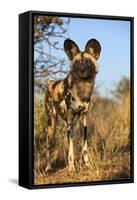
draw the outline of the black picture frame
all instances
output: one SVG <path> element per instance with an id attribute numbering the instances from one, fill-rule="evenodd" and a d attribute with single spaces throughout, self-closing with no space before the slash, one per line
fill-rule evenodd
<path id="1" fill-rule="evenodd" d="M 115 16 L 99 15 L 72 13 L 49 12 L 37 11 L 29 11 L 19 15 L 19 185 L 26 188 L 31 189 L 48 188 L 59 187 L 95 185 L 111 184 L 130 183 L 134 183 L 134 17 Z M 130 30 L 131 32 L 130 44 L 131 44 L 130 48 L 130 52 L 131 56 L 130 63 L 131 69 L 130 67 L 131 95 L 131 154 L 131 178 L 129 179 L 108 181 L 98 181 L 78 183 L 48 184 L 50 185 L 34 185 L 33 180 L 33 170 L 34 164 L 33 149 L 34 151 L 33 142 L 33 121 L 34 117 L 33 115 L 34 111 L 33 104 L 34 99 L 33 94 L 33 87 L 34 83 L 33 74 L 33 32 L 34 34 L 33 25 L 33 15 L 60 16 L 65 17 L 101 19 L 120 20 L 127 20 L 131 22 Z"/>

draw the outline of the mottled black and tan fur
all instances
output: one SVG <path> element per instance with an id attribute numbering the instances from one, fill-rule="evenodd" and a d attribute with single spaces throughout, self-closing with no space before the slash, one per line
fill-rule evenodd
<path id="1" fill-rule="evenodd" d="M 101 49 L 100 43 L 96 39 L 92 39 L 87 42 L 84 52 L 81 52 L 78 46 L 71 40 L 67 39 L 64 43 L 64 49 L 68 57 L 71 62 L 71 68 L 70 72 L 67 77 L 63 80 L 57 81 L 51 81 L 48 86 L 46 91 L 45 98 L 45 106 L 47 122 L 46 128 L 47 142 L 47 164 L 46 171 L 52 170 L 51 169 L 50 148 L 50 144 L 52 137 L 56 130 L 56 118 L 58 114 L 60 115 L 66 124 L 67 128 L 66 132 L 68 137 L 69 148 L 68 155 L 68 166 L 70 170 L 75 169 L 74 164 L 73 141 L 73 132 L 74 120 L 77 116 L 77 120 L 81 120 L 83 125 L 84 138 L 83 155 L 82 155 L 86 165 L 89 165 L 89 160 L 87 152 L 87 115 L 91 97 L 93 90 L 96 76 L 97 72 L 97 62 L 96 62 L 100 55 Z"/>

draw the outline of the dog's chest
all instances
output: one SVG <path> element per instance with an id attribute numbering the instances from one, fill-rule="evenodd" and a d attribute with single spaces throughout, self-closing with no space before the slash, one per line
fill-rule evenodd
<path id="1" fill-rule="evenodd" d="M 69 77 L 64 81 L 63 80 L 61 89 L 56 92 L 57 93 L 54 97 L 55 106 L 57 111 L 57 114 L 60 114 L 65 120 L 67 119 L 68 111 L 73 111 L 71 112 L 75 114 L 79 114 L 82 112 L 87 112 L 88 110 L 91 94 L 93 89 L 94 81 L 90 81 L 78 82 L 74 81 L 71 76 L 67 76 Z M 55 98 L 56 95 L 59 98 Z M 57 85 L 56 88 L 54 89 L 57 89 Z M 59 89 L 59 86 L 61 83 L 58 86 Z"/>
<path id="2" fill-rule="evenodd" d="M 80 101 L 80 99 L 76 97 L 75 96 L 75 100 L 74 101 L 74 97 L 70 96 L 72 97 L 70 99 L 66 101 L 66 99 L 63 99 L 58 106 L 58 115 L 59 113 L 61 117 L 66 121 L 67 119 L 68 109 L 70 112 L 70 109 L 72 113 L 75 114 L 79 114 L 83 112 L 84 112 L 84 113 L 88 111 L 89 103 L 90 102 L 84 102 Z"/>
<path id="3" fill-rule="evenodd" d="M 67 115 L 67 111 L 70 110 L 74 113 L 76 114 L 81 112 L 82 111 L 87 112 L 89 104 L 90 95 L 86 93 L 86 96 L 84 92 L 83 95 L 82 97 L 86 97 L 84 98 L 83 98 L 82 99 L 80 95 L 77 94 L 81 91 L 76 90 L 78 89 L 74 87 L 74 88 L 71 89 L 71 90 L 68 88 L 67 92 L 64 97 L 62 101 L 59 104 L 59 110 L 61 115 L 64 114 L 62 115 Z M 88 99 L 89 100 L 87 101 L 83 100 L 86 98 L 87 100 Z M 87 98 L 87 95 L 89 97 Z"/>
<path id="4" fill-rule="evenodd" d="M 87 112 L 88 108 L 89 102 L 82 101 L 79 97 L 80 96 L 75 96 L 77 95 L 73 96 L 73 93 L 70 100 L 70 110 L 71 108 L 74 113 L 78 113 L 82 111 Z"/>

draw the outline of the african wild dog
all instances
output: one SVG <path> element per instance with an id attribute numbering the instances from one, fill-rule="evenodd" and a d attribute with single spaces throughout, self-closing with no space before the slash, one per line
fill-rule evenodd
<path id="1" fill-rule="evenodd" d="M 73 132 L 74 120 L 77 115 L 77 120 L 81 120 L 83 127 L 84 139 L 84 143 L 82 153 L 83 158 L 86 165 L 89 166 L 89 160 L 87 152 L 87 114 L 89 106 L 91 95 L 93 91 L 94 84 L 97 71 L 97 62 L 96 62 L 100 55 L 101 49 L 100 43 L 96 39 L 92 39 L 88 41 L 85 47 L 85 51 L 81 52 L 79 48 L 73 40 L 67 39 L 64 43 L 64 49 L 68 57 L 71 62 L 71 68 L 70 72 L 67 77 L 63 80 L 57 81 L 51 81 L 48 86 L 46 91 L 45 98 L 45 107 L 47 119 L 46 131 L 47 137 L 46 143 L 47 147 L 47 164 L 46 171 L 52 170 L 51 169 L 50 148 L 50 144 L 53 134 L 55 132 L 56 118 L 58 113 L 66 123 L 67 127 L 67 132 L 69 148 L 68 155 L 68 164 L 69 170 L 75 169 L 74 164 L 73 141 Z"/>

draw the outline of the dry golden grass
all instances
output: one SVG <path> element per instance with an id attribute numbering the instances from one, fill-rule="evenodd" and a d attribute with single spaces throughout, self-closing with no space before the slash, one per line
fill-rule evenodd
<path id="1" fill-rule="evenodd" d="M 130 133 L 130 96 L 129 92 L 123 95 L 119 101 L 115 100 L 111 100 L 107 98 L 96 97 L 95 101 L 89 110 L 88 123 L 89 128 L 88 131 L 88 146 L 89 152 L 88 152 L 91 164 L 91 169 L 86 169 L 82 162 L 81 155 L 81 149 L 82 143 L 81 130 L 80 132 L 76 126 L 74 133 L 74 152 L 75 156 L 76 172 L 70 173 L 68 172 L 67 163 L 67 152 L 68 148 L 67 138 L 65 130 L 66 128 L 63 123 L 62 119 L 59 118 L 56 134 L 53 138 L 51 149 L 52 164 L 54 169 L 53 173 L 50 175 L 45 174 L 46 162 L 46 153 L 45 144 L 46 136 L 44 132 L 45 127 L 45 123 L 46 117 L 44 111 L 44 95 L 39 102 L 35 97 L 34 106 L 34 172 L 34 184 L 46 184 L 63 183 L 97 181 L 112 180 L 130 178 Z"/>

